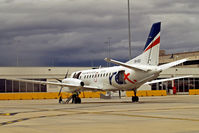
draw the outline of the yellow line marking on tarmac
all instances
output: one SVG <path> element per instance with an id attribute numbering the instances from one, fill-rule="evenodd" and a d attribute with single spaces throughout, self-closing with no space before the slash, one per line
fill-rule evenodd
<path id="1" fill-rule="evenodd" d="M 50 115 L 36 116 L 27 118 L 23 118 L 16 120 L 6 122 L 0 123 L 0 126 L 2 126 L 15 123 L 27 120 L 35 119 L 40 118 L 54 117 L 59 116 L 75 115 L 82 114 L 91 114 L 106 115 L 124 116 L 133 117 L 149 118 L 159 119 L 163 119 L 176 120 L 181 120 L 192 121 L 199 122 L 199 119 L 182 118 L 172 117 L 168 117 L 156 116 L 140 115 L 123 114 L 119 113 L 109 112 L 101 111 L 103 112 L 88 112 L 82 111 L 84 112 L 77 111 L 79 112 L 76 112 L 68 114 L 60 114 Z"/>
<path id="2" fill-rule="evenodd" d="M 150 109 L 144 108 L 146 109 L 141 109 L 135 110 L 137 109 L 118 110 L 114 111 L 116 110 L 99 111 L 95 112 L 83 110 L 80 110 L 78 111 L 74 109 L 68 110 L 64 110 L 67 108 L 61 109 L 54 109 L 57 111 L 67 112 L 67 114 L 63 113 L 59 114 L 49 115 L 35 116 L 26 118 L 22 118 L 10 121 L 0 123 L 0 126 L 2 126 L 15 123 L 20 122 L 27 120 L 35 119 L 40 118 L 44 118 L 60 116 L 74 115 L 83 114 L 90 114 L 103 115 L 107 115 L 124 116 L 129 117 L 146 118 L 161 119 L 178 120 L 192 121 L 199 122 L 199 119 L 183 118 L 173 117 L 157 116 L 143 115 L 125 114 L 121 112 L 127 112 L 132 111 L 133 114 L 133 111 L 144 111 L 161 110 L 168 110 L 185 109 L 199 109 L 199 107 L 181 107 L 177 108 L 177 107 L 175 108 L 164 108 Z M 10 116 L 15 114 L 17 113 L 0 113 L 0 115 L 6 116 Z M 44 111 L 54 111 L 52 110 L 41 110 Z M 34 112 L 38 112 L 36 111 L 31 111 Z M 22 111 L 21 113 L 23 113 Z"/>
<path id="3" fill-rule="evenodd" d="M 177 107 L 161 108 L 151 108 L 135 109 L 125 109 L 125 110 L 123 109 L 115 111 L 116 110 L 112 111 L 106 111 L 109 112 L 125 112 L 129 111 L 138 112 L 158 111 L 164 111 L 175 110 L 184 109 L 182 110 L 189 109 L 199 109 L 199 107 L 197 106 L 186 107 L 180 106 L 182 107 Z M 44 111 L 42 112 L 49 111 L 57 111 L 68 112 L 72 112 L 76 111 L 77 108 L 74 108 L 74 111 L 73 108 L 62 108 L 60 109 L 41 109 L 37 110 L 39 109 L 32 111 L 17 112 L 13 113 L 0 113 L 0 116 L 10 116 L 23 113 L 29 113 L 40 112 Z M 92 107 L 94 108 L 97 106 Z M 90 109 L 90 106 L 89 107 Z M 68 110 L 69 109 L 71 110 Z"/>
<path id="4" fill-rule="evenodd" d="M 199 109 L 199 107 L 174 107 L 176 108 L 171 107 L 169 108 L 156 108 L 150 109 L 152 108 L 137 109 L 124 109 L 126 110 L 123 109 L 115 111 L 112 112 L 125 112 L 129 111 L 138 112 L 144 112 L 148 111 L 146 112 L 153 111 L 165 111 L 176 110 L 180 110 L 195 109 Z"/>
<path id="5" fill-rule="evenodd" d="M 8 113 L 0 113 L 0 116 L 10 116 L 12 114 Z"/>
<path id="6" fill-rule="evenodd" d="M 199 122 L 199 119 L 184 118 L 170 117 L 156 116 L 143 115 L 139 115 L 125 114 L 116 113 L 112 112 L 114 113 L 108 112 L 90 112 L 90 114 L 95 114 L 110 115 L 123 116 L 134 117 L 149 118 L 163 119 L 178 120 L 179 120 L 194 121 Z"/>
<path id="7" fill-rule="evenodd" d="M 18 114 L 19 113 L 0 113 L 0 116 L 10 116 Z"/>
<path id="8" fill-rule="evenodd" d="M 23 118 L 19 119 L 6 122 L 0 123 L 0 126 L 2 126 L 15 123 L 20 122 L 27 120 L 29 120 L 39 118 L 43 118 L 52 117 L 61 116 L 72 115 L 81 114 L 85 114 L 87 113 L 79 112 L 75 112 L 77 113 L 63 114 L 50 115 L 36 116 L 27 118 Z"/>
<path id="9" fill-rule="evenodd" d="M 13 123 L 13 121 L 12 121 L 8 121 L 10 122 L 5 122 L 9 124 Z"/>

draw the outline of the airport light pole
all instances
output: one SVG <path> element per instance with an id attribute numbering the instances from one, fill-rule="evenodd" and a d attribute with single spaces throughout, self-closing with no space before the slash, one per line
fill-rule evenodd
<path id="1" fill-rule="evenodd" d="M 108 55 L 109 60 L 110 58 L 110 51 L 111 39 L 113 38 L 109 37 L 108 36 L 108 41 L 103 43 L 108 44 L 108 51 L 107 49 Z M 108 61 L 107 63 L 107 67 L 110 67 L 110 63 Z"/>
<path id="2" fill-rule="evenodd" d="M 17 55 L 16 60 L 16 66 L 19 67 L 19 47 L 18 49 L 20 42 L 20 40 L 17 40 L 16 43 L 16 51 Z"/>
<path id="3" fill-rule="evenodd" d="M 108 55 L 108 49 L 106 50 L 107 52 L 105 56 L 106 58 Z M 109 67 L 109 62 L 107 62 L 107 67 Z M 103 43 L 107 45 L 108 43 L 109 42 L 105 42 Z"/>
<path id="4" fill-rule="evenodd" d="M 110 59 L 110 47 L 111 39 L 113 38 L 109 37 L 108 38 L 108 56 Z M 109 65 L 110 67 L 110 64 Z"/>
<path id="5" fill-rule="evenodd" d="M 131 59 L 131 24 L 130 21 L 131 23 L 130 12 L 130 4 L 129 0 L 127 0 L 128 6 L 128 32 L 129 46 L 129 59 Z"/>

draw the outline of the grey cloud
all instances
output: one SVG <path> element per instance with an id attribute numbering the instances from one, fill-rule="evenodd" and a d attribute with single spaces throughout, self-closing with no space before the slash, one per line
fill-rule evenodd
<path id="1" fill-rule="evenodd" d="M 108 37 L 111 37 L 111 57 L 123 61 L 128 59 L 128 41 L 127 18 L 127 5 L 126 1 L 120 0 L 111 0 L 107 1 L 103 0 L 98 1 L 94 0 L 37 0 L 33 1 L 21 0 L 2 0 L 0 3 L 0 61 L 2 66 L 9 65 L 16 65 L 16 59 L 19 58 L 21 64 L 26 66 L 30 65 L 43 66 L 52 65 L 54 63 L 58 65 L 86 65 L 93 61 L 98 64 L 103 62 L 103 58 L 107 56 L 107 45 L 103 42 L 106 42 Z M 158 0 L 144 0 L 140 1 L 131 1 L 132 33 L 132 52 L 134 57 L 142 52 L 147 37 L 152 23 L 158 21 L 162 21 L 161 43 L 161 47 L 171 52 L 173 48 L 177 51 L 184 51 L 190 47 L 198 48 L 199 40 L 197 36 L 199 32 L 198 25 L 198 15 L 199 9 L 195 6 L 199 4 L 196 0 L 170 0 L 166 1 Z"/>

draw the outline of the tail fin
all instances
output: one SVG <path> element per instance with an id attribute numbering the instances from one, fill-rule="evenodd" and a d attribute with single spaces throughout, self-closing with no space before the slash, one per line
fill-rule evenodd
<path id="1" fill-rule="evenodd" d="M 159 61 L 159 55 L 160 39 L 160 34 L 161 22 L 157 22 L 152 25 L 151 30 L 147 39 L 147 41 L 145 45 L 143 53 L 135 58 L 127 62 L 129 64 L 138 63 L 148 65 L 158 65 Z"/>

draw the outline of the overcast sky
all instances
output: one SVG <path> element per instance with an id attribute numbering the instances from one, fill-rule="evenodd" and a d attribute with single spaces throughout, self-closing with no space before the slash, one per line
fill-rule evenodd
<path id="1" fill-rule="evenodd" d="M 0 0 L 0 66 L 82 66 L 101 65 L 105 67 L 106 63 L 103 59 L 108 56 L 107 51 L 108 46 L 106 42 L 110 36 L 111 48 L 111 58 L 122 61 L 128 61 L 128 34 L 127 11 L 127 0 Z M 141 53 L 144 47 L 146 39 L 149 33 L 151 26 L 154 22 L 162 21 L 161 38 L 161 49 L 165 49 L 169 53 L 199 50 L 199 0 L 130 0 L 131 4 L 131 9 L 132 45 L 132 57 L 134 57 Z"/>

